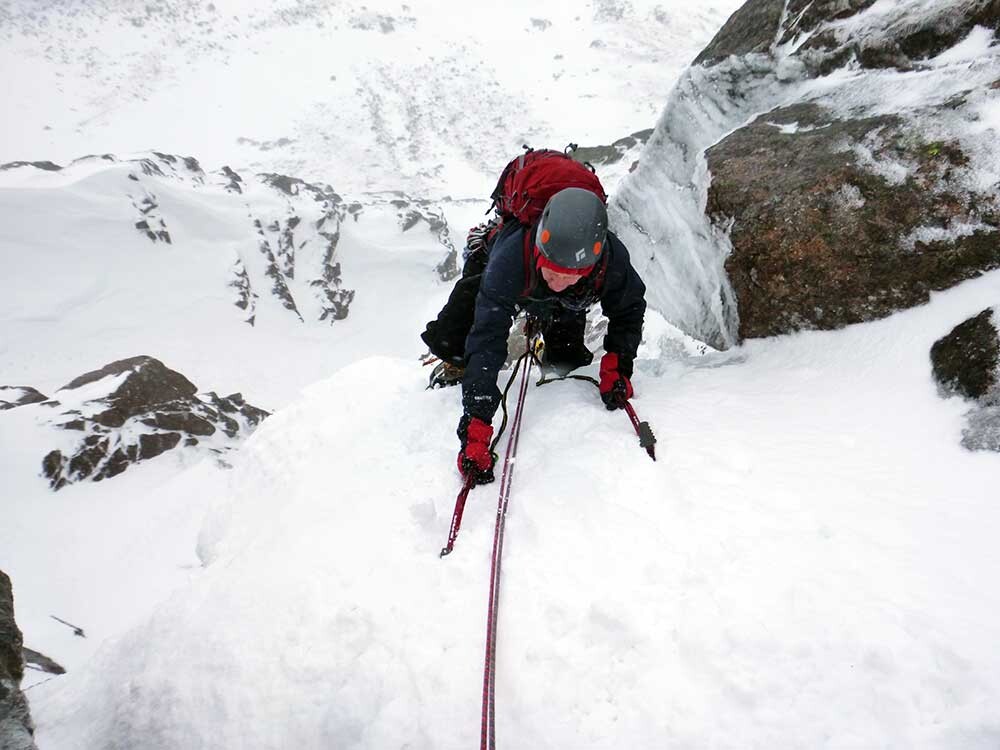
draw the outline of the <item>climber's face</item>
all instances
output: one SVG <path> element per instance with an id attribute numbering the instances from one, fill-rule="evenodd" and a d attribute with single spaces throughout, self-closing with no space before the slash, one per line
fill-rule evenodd
<path id="1" fill-rule="evenodd" d="M 543 278 L 548 287 L 555 292 L 561 292 L 579 281 L 584 277 L 579 274 L 566 274 L 560 273 L 550 268 L 542 267 L 540 270 Z"/>

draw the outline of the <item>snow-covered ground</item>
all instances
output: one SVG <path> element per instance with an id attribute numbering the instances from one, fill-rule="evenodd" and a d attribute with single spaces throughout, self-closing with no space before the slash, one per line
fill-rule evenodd
<path id="1" fill-rule="evenodd" d="M 333 184 L 340 191 L 400 189 L 432 196 L 483 196 L 484 184 L 525 141 L 540 146 L 607 143 L 653 124 L 675 79 L 737 6 L 738 0 L 684 1 L 648 0 L 536 3 L 526 1 L 449 3 L 430 0 L 343 2 L 292 0 L 179 0 L 145 5 L 112 0 L 39 3 L 27 0 L 0 9 L 0 58 L 6 101 L 18 103 L 18 116 L 0 122 L 0 161 L 48 159 L 59 163 L 88 154 L 154 150 L 193 155 L 241 170 L 277 171 Z"/>
<path id="2" fill-rule="evenodd" d="M 331 325 L 274 316 L 250 329 L 210 273 L 227 267 L 241 212 L 217 195 L 177 199 L 178 266 L 161 246 L 137 244 L 129 221 L 90 228 L 95 190 L 50 190 L 48 212 L 16 174 L 1 185 L 0 383 L 51 390 L 116 357 L 150 353 L 220 394 L 240 389 L 253 404 L 276 409 L 227 471 L 167 454 L 109 481 L 50 492 L 37 470 L 53 439 L 26 407 L 0 413 L 1 568 L 11 575 L 25 642 L 68 666 L 67 676 L 26 680 L 42 748 L 459 748 L 477 741 L 495 485 L 473 491 L 455 554 L 439 560 L 459 483 L 454 469 L 459 393 L 424 390 L 417 335 L 450 290 L 433 272 L 445 251 L 428 232 L 400 233 L 394 213 L 363 191 L 401 190 L 439 199 L 457 240 L 486 204 L 443 199 L 483 197 L 503 160 L 526 139 L 537 145 L 606 143 L 652 124 L 675 78 L 739 2 L 595 1 L 552 5 L 466 3 L 176 2 L 145 6 L 106 2 L 18 3 L 0 9 L 0 69 L 19 116 L 0 122 L 0 160 L 71 160 L 87 153 L 157 151 L 194 155 L 208 170 L 277 171 L 322 182 L 367 207 L 360 221 L 345 220 L 338 256 L 347 286 L 359 290 L 347 319 Z M 964 405 L 940 399 L 930 378 L 929 345 L 955 325 L 1000 298 L 1000 273 L 991 273 L 880 323 L 764 341 L 701 358 L 659 315 L 650 314 L 636 377 L 636 408 L 660 438 L 656 464 L 640 449 L 626 416 L 605 411 L 592 386 L 576 381 L 530 390 L 505 547 L 497 680 L 497 738 L 506 747 L 996 748 L 1000 678 L 996 481 L 1000 458 L 959 448 Z M 49 615 L 85 628 L 83 640 Z"/>
<path id="3" fill-rule="evenodd" d="M 880 323 L 756 342 L 724 354 L 662 361 L 653 323 L 639 368 L 636 408 L 659 435 L 658 462 L 648 460 L 623 413 L 608 413 L 590 384 L 570 382 L 529 391 L 505 544 L 497 682 L 497 736 L 510 747 L 993 748 L 1000 740 L 995 708 L 1000 697 L 1000 594 L 992 583 L 998 566 L 997 457 L 959 448 L 963 406 L 937 397 L 926 352 L 935 338 L 1000 296 L 1000 274 L 993 273 Z M 439 560 L 458 484 L 453 468 L 457 390 L 424 392 L 422 373 L 405 359 L 373 358 L 351 364 L 266 422 L 250 441 L 201 530 L 197 550 L 204 567 L 138 627 L 106 647 L 71 680 L 34 690 L 43 747 L 228 747 L 453 748 L 473 746 L 479 733 L 482 654 L 496 485 L 473 491 L 455 553 Z"/>

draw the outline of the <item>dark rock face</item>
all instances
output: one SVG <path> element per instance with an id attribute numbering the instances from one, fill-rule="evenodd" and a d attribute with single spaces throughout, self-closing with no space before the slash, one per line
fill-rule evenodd
<path id="1" fill-rule="evenodd" d="M 52 659 L 41 653 L 25 647 L 22 651 L 23 660 L 25 664 L 45 673 L 56 675 L 61 675 L 66 673 L 65 668 Z"/>
<path id="2" fill-rule="evenodd" d="M 783 14 L 785 0 L 749 0 L 734 13 L 705 49 L 694 60 L 694 64 L 708 64 L 720 61 L 731 55 L 741 55 L 757 52 L 767 52 L 773 42 Z"/>
<path id="3" fill-rule="evenodd" d="M 182 375 L 168 369 L 158 360 L 145 356 L 139 356 L 111 363 L 100 369 L 77 377 L 59 391 L 73 390 L 109 377 L 127 374 L 125 381 L 112 392 L 102 399 L 110 407 L 91 418 L 106 427 L 120 427 L 126 420 L 147 410 L 151 407 L 189 398 L 197 392 L 197 388 Z"/>
<path id="4" fill-rule="evenodd" d="M 821 29 L 802 45 L 803 59 L 815 66 L 816 72 L 825 73 L 839 66 L 851 55 L 862 67 L 909 69 L 921 61 L 941 53 L 965 37 L 975 25 L 996 29 L 1000 23 L 1000 4 L 994 0 L 968 0 L 956 4 L 952 12 L 937 14 L 914 14 L 907 22 L 896 25 L 889 34 L 861 39 L 848 38 L 834 29 Z M 768 52 L 778 45 L 791 41 L 795 36 L 814 32 L 827 22 L 849 18 L 872 6 L 876 0 L 788 0 L 750 0 L 734 13 L 708 46 L 695 59 L 695 64 L 714 64 L 732 55 Z"/>
<path id="5" fill-rule="evenodd" d="M 47 397 L 32 387 L 22 386 L 0 386 L 0 411 L 14 408 L 25 405 L 46 401 Z"/>
<path id="6" fill-rule="evenodd" d="M 930 354 L 933 375 L 944 396 L 959 396 L 972 400 L 972 407 L 967 415 L 967 425 L 963 432 L 962 444 L 971 450 L 985 450 L 1000 451 L 1000 332 L 997 327 L 998 308 L 985 310 L 960 324 L 933 345 Z"/>
<path id="7" fill-rule="evenodd" d="M 217 455 L 232 448 L 231 441 L 252 431 L 269 413 L 246 403 L 239 393 L 222 398 L 213 392 L 198 395 L 196 385 L 154 358 L 141 356 L 116 362 L 75 379 L 58 392 L 66 403 L 80 398 L 72 392 L 108 378 L 125 377 L 110 392 L 96 394 L 62 413 L 53 423 L 59 428 L 83 433 L 75 448 L 67 454 L 55 449 L 43 459 L 42 468 L 53 489 L 60 489 L 70 483 L 87 479 L 98 481 L 121 474 L 134 464 L 157 456 L 180 446 L 196 446 L 212 437 L 210 448 Z M 54 407 L 62 406 L 58 400 L 45 404 Z"/>
<path id="8" fill-rule="evenodd" d="M 1000 0 L 957 0 L 952 7 L 937 6 L 926 12 L 904 2 L 882 14 L 862 16 L 874 0 L 751 0 L 738 11 L 696 60 L 708 67 L 707 80 L 725 89 L 729 102 L 738 102 L 756 83 L 727 78 L 737 56 L 775 74 L 778 80 L 804 81 L 838 70 L 851 70 L 856 96 L 843 90 L 804 88 L 809 99 L 767 111 L 705 150 L 710 179 L 705 210 L 715 230 L 732 244 L 724 265 L 738 310 L 737 338 L 769 336 L 810 328 L 830 329 L 875 319 L 926 302 L 930 294 L 1000 266 L 1000 190 L 980 180 L 991 148 L 977 132 L 978 109 L 989 100 L 988 89 L 974 82 L 945 84 L 946 95 L 926 95 L 896 109 L 864 94 L 866 69 L 927 70 L 926 60 L 954 46 L 976 26 L 1000 27 Z"/>
<path id="9" fill-rule="evenodd" d="M 837 120 L 817 104 L 800 104 L 771 111 L 709 149 L 707 157 L 712 176 L 707 210 L 719 224 L 732 219 L 730 238 L 734 248 L 725 265 L 738 299 L 741 337 L 767 336 L 807 328 L 832 328 L 873 319 L 925 302 L 931 293 L 1000 266 L 1000 206 L 995 197 L 970 191 L 962 185 L 967 159 L 957 144 L 924 142 L 910 132 L 902 119 L 892 116 Z M 879 164 L 906 164 L 899 177 L 877 171 Z"/>
<path id="10" fill-rule="evenodd" d="M 23 676 L 24 664 L 22 654 L 22 635 L 15 622 L 12 588 L 10 578 L 0 570 L 0 748 L 7 750 L 32 750 L 36 747 L 33 740 L 34 726 L 29 713 L 27 701 L 20 690 L 20 683 Z"/>
<path id="11" fill-rule="evenodd" d="M 607 165 L 616 163 L 622 160 L 628 152 L 646 143 L 653 131 L 651 128 L 633 133 L 623 138 L 618 139 L 608 146 L 579 147 L 571 154 L 576 160 L 594 165 Z"/>
<path id="12" fill-rule="evenodd" d="M 965 0 L 956 3 L 949 13 L 919 15 L 894 26 L 887 35 L 862 39 L 846 39 L 831 29 L 817 34 L 804 45 L 805 57 L 816 64 L 817 71 L 823 73 L 840 66 L 840 62 L 852 57 L 864 68 L 895 68 L 899 70 L 913 70 L 922 62 L 943 52 L 962 40 L 976 25 L 997 30 L 1000 25 L 1000 4 L 995 0 Z M 829 0 L 825 2 L 809 4 L 804 0 L 794 0 L 789 5 L 789 13 L 804 12 L 797 33 L 814 30 L 822 21 L 847 18 L 872 5 L 875 0 Z M 787 41 L 791 33 L 786 32 L 782 41 Z"/>
<path id="13" fill-rule="evenodd" d="M 11 169 L 17 169 L 26 166 L 30 166 L 45 171 L 60 171 L 62 167 L 50 161 L 16 161 L 0 165 L 0 171 L 5 171 Z"/>
<path id="14" fill-rule="evenodd" d="M 986 309 L 976 316 L 958 325 L 946 336 L 936 342 L 930 351 L 934 377 L 945 392 L 973 399 L 984 398 L 997 384 L 1000 359 L 1000 342 L 997 331 L 992 322 L 992 309 Z"/>

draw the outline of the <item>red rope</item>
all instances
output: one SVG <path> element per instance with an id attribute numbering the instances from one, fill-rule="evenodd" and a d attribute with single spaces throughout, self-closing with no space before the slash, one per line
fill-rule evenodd
<path id="1" fill-rule="evenodd" d="M 496 642 L 501 564 L 506 516 L 510 495 L 524 403 L 530 380 L 529 375 L 532 363 L 529 357 L 523 372 L 518 400 L 508 440 L 500 486 L 491 565 L 491 578 L 487 624 L 481 733 L 481 750 L 495 750 L 495 698 Z"/>

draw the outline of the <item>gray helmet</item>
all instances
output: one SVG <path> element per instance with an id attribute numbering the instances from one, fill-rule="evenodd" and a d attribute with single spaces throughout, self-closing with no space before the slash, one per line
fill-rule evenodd
<path id="1" fill-rule="evenodd" d="M 604 250 L 607 231 L 607 210 L 601 199 L 589 190 L 571 187 L 559 191 L 550 198 L 541 216 L 536 233 L 536 244 L 541 254 L 553 264 L 566 269 L 584 269 L 596 264 Z"/>

